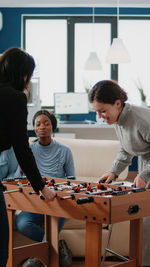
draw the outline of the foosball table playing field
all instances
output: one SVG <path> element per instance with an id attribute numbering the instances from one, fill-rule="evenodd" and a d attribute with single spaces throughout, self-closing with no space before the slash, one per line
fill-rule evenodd
<path id="1" fill-rule="evenodd" d="M 127 187 L 122 183 L 117 185 L 101 183 L 90 183 L 88 184 L 81 181 L 64 179 L 44 178 L 46 186 L 49 186 L 52 190 L 56 190 L 57 195 L 53 202 L 46 203 L 42 198 L 42 196 L 37 195 L 29 184 L 27 179 L 14 179 L 16 180 L 3 181 L 3 185 L 6 187 L 4 192 L 8 213 L 10 232 L 9 257 L 7 267 L 16 267 L 24 259 L 30 257 L 35 257 L 40 259 L 45 266 L 59 267 L 58 239 L 58 217 L 72 218 L 86 221 L 86 236 L 85 267 L 101 267 L 102 231 L 102 224 L 112 224 L 124 221 L 130 221 L 130 234 L 129 257 L 127 261 L 113 265 L 114 266 L 142 266 L 142 247 L 143 217 L 150 216 L 149 206 L 147 204 L 150 199 L 150 189 Z M 30 245 L 14 248 L 13 249 L 12 242 L 13 238 L 12 223 L 13 214 L 14 210 L 20 210 L 38 213 L 45 215 L 45 242 L 40 242 Z"/>

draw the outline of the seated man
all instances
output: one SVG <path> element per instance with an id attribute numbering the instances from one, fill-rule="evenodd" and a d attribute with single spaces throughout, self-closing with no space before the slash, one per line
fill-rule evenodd
<path id="1" fill-rule="evenodd" d="M 0 153 L 0 180 L 3 180 L 5 178 L 14 178 L 18 167 L 18 163 L 14 152 L 12 146 L 11 148 Z"/>
<path id="2" fill-rule="evenodd" d="M 35 158 L 37 165 L 42 176 L 47 177 L 61 178 L 65 178 L 71 176 L 75 177 L 75 171 L 73 157 L 70 148 L 56 141 L 51 138 L 52 133 L 54 132 L 57 126 L 57 121 L 54 115 L 46 110 L 40 110 L 34 115 L 33 120 L 33 125 L 35 128 L 35 132 L 38 138 L 38 139 L 31 144 L 31 148 Z M 17 217 L 16 224 L 18 231 L 29 238 L 38 242 L 42 241 L 44 237 L 44 229 L 39 226 L 44 225 L 44 215 L 27 212 L 22 211 Z M 59 216 L 59 232 L 62 228 L 66 219 Z M 18 177 L 22 174 L 18 173 Z"/>

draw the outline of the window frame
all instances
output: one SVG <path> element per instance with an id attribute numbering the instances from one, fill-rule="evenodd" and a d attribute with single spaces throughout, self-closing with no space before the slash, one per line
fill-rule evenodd
<path id="1" fill-rule="evenodd" d="M 26 20 L 30 19 L 49 19 L 64 20 L 64 18 L 67 22 L 67 92 L 74 92 L 75 88 L 75 71 L 74 67 L 75 57 L 75 50 L 74 52 L 75 46 L 74 47 L 75 39 L 75 24 L 78 23 L 92 23 L 92 16 L 86 15 L 73 15 L 69 16 L 61 15 L 62 16 L 54 15 L 33 15 L 29 14 L 31 15 L 22 15 L 22 27 L 23 31 L 22 38 L 22 43 L 23 49 L 26 49 L 25 45 L 26 41 Z M 112 44 L 112 39 L 117 37 L 117 20 L 116 15 L 111 16 L 105 15 L 97 15 L 96 13 L 94 23 L 110 23 L 111 27 L 111 37 L 110 39 Z M 119 20 L 150 20 L 150 15 L 147 16 L 143 15 L 121 15 L 120 17 L 119 15 Z M 110 70 L 111 75 L 111 79 L 118 81 L 118 64 L 110 64 L 111 72 Z"/>
<path id="2" fill-rule="evenodd" d="M 26 20 L 31 19 L 29 20 L 39 19 L 43 19 L 41 20 L 48 19 L 53 19 L 59 20 L 57 19 L 64 20 L 64 18 L 67 22 L 67 92 L 74 92 L 75 88 L 74 89 L 75 85 L 74 80 L 75 80 L 74 65 L 75 59 L 74 57 L 75 53 L 74 48 L 75 50 L 74 42 L 75 44 L 75 24 L 78 23 L 93 23 L 92 18 L 92 16 L 73 16 L 75 15 L 69 16 L 63 16 L 43 15 L 23 15 L 22 18 L 23 31 L 22 38 L 22 43 L 23 49 L 26 49 Z M 111 27 L 111 37 L 110 39 L 112 43 L 113 38 L 117 37 L 117 21 L 115 16 L 103 16 L 97 15 L 96 14 L 94 23 L 109 23 Z M 111 79 L 117 80 L 118 78 L 118 66 L 117 63 L 114 67 L 114 65 L 110 65 L 111 71 L 110 70 L 111 75 Z"/>

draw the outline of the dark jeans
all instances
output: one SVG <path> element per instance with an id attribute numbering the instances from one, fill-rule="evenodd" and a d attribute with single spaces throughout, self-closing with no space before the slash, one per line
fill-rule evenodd
<path id="1" fill-rule="evenodd" d="M 9 234 L 9 227 L 8 220 L 7 211 L 5 203 L 4 195 L 3 194 L 2 188 L 0 186 L 0 267 L 5 267 L 7 262 L 8 256 L 8 252 Z"/>
<path id="2" fill-rule="evenodd" d="M 29 212 L 23 212 L 23 211 L 17 216 L 16 221 L 17 230 L 24 235 L 29 238 L 35 241 L 40 242 L 44 241 L 45 239 L 44 233 L 44 229 L 40 227 L 40 226 L 44 224 L 44 215 L 40 214 L 33 213 Z M 66 220 L 65 218 L 59 217 L 58 220 L 58 227 L 59 233 L 63 227 Z"/>

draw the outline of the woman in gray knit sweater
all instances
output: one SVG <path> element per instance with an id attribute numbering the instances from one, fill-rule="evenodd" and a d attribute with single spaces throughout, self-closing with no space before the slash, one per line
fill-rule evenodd
<path id="1" fill-rule="evenodd" d="M 99 117 L 104 119 L 105 122 L 109 124 L 114 124 L 115 129 L 121 146 L 120 150 L 114 162 L 110 171 L 102 176 L 99 180 L 106 180 L 106 182 L 109 182 L 115 178 L 130 164 L 133 157 L 136 156 L 140 157 L 139 173 L 136 177 L 134 181 L 136 187 L 145 187 L 150 180 L 150 109 L 132 105 L 125 103 L 127 99 L 127 94 L 115 81 L 106 80 L 97 83 L 92 89 L 89 94 L 89 99 L 94 109 L 98 114 Z"/>
<path id="2" fill-rule="evenodd" d="M 103 118 L 106 123 L 110 125 L 113 123 L 120 143 L 120 150 L 117 155 L 112 165 L 111 169 L 100 178 L 100 180 L 104 180 L 108 183 L 114 179 L 130 164 L 133 157 L 138 155 L 139 161 L 139 166 L 138 173 L 134 180 L 135 187 L 149 187 L 150 183 L 150 109 L 138 106 L 132 105 L 126 102 L 128 98 L 126 93 L 115 81 L 109 80 L 104 80 L 95 84 L 89 93 L 89 100 L 97 114 L 98 114 L 99 118 Z M 150 217 L 146 217 L 148 218 L 144 218 L 143 249 L 143 265 L 150 265 Z"/>

